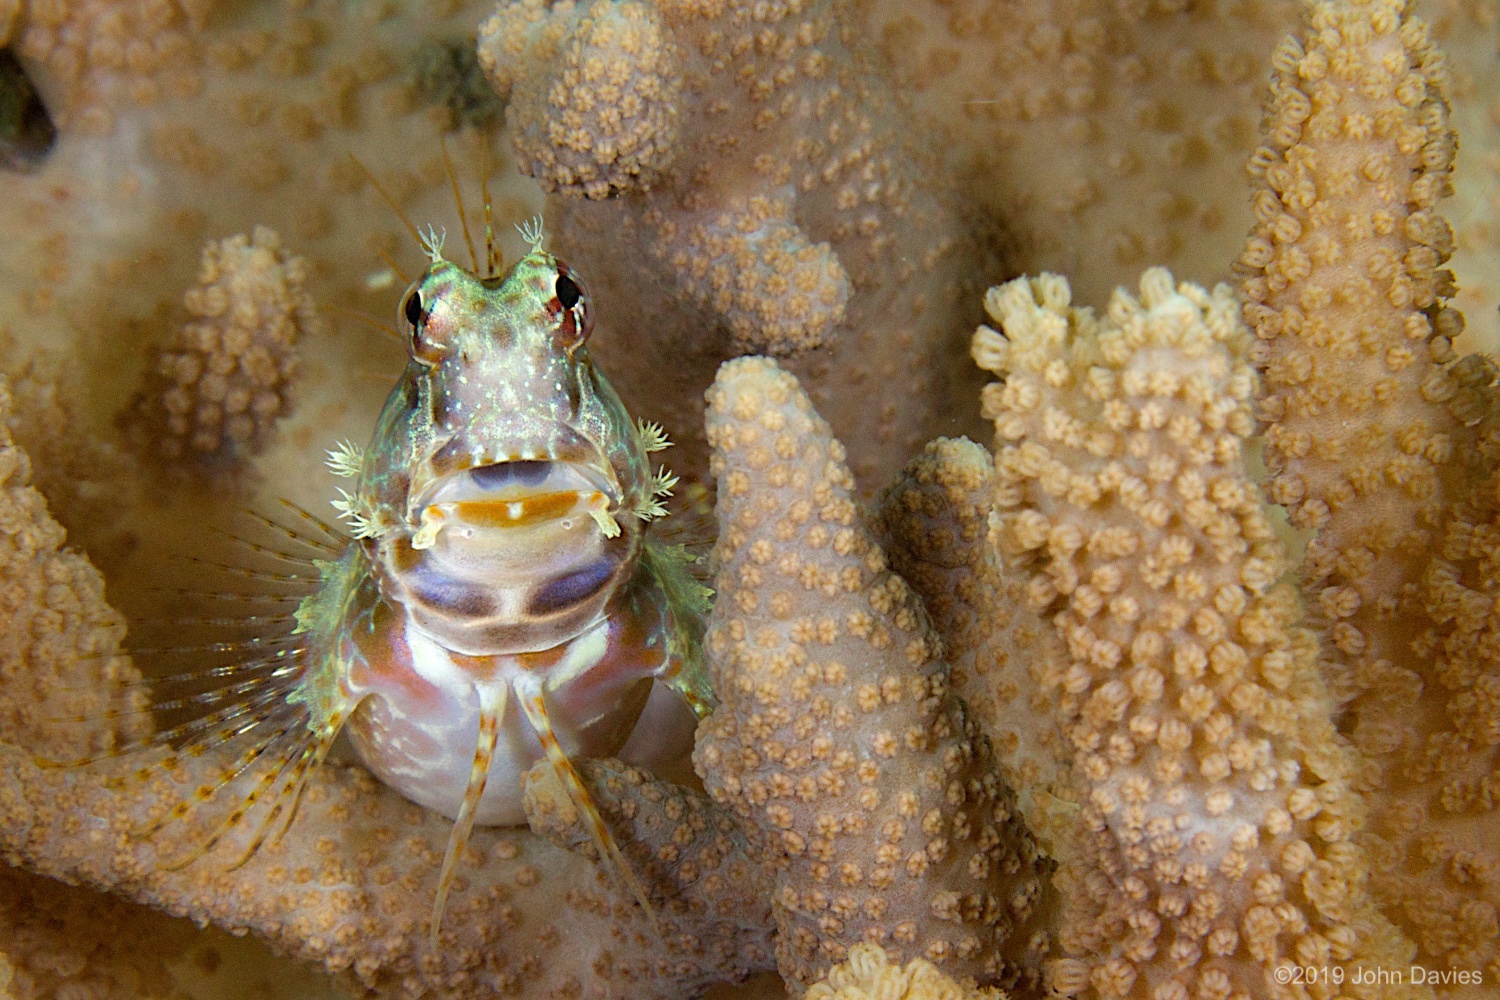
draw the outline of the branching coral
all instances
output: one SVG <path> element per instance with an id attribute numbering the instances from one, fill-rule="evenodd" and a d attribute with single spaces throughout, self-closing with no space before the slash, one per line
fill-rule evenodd
<path id="1" fill-rule="evenodd" d="M 541 3 L 514 7 L 487 25 L 480 54 L 500 93 L 508 95 L 519 127 L 515 135 L 519 170 L 538 179 L 548 191 L 563 189 L 593 199 L 633 190 L 649 190 L 671 164 L 677 151 L 682 54 L 655 9 L 640 2 L 601 3 L 570 19 L 548 17 Z M 556 68 L 535 64 L 556 59 Z"/>
<path id="2" fill-rule="evenodd" d="M 1493 515 L 1492 448 L 1478 449 L 1492 403 L 1493 366 L 1475 357 L 1454 361 L 1453 343 L 1464 317 L 1445 303 L 1454 292 L 1452 273 L 1440 268 L 1452 252 L 1453 237 L 1436 204 L 1448 193 L 1455 138 L 1448 125 L 1447 66 L 1422 25 L 1397 2 L 1311 3 L 1306 30 L 1277 49 L 1265 147 L 1253 158 L 1258 224 L 1241 259 L 1246 317 L 1262 340 L 1271 496 L 1288 507 L 1293 523 L 1318 532 L 1307 550 L 1306 585 L 1326 640 L 1331 671 L 1349 704 L 1344 726 L 1369 762 L 1373 852 L 1395 875 L 1378 886 L 1388 910 L 1434 959 L 1470 966 L 1496 961 L 1500 826 L 1486 789 L 1497 766 L 1500 665 L 1487 647 L 1493 624 L 1490 522 Z"/>
<path id="3" fill-rule="evenodd" d="M 1003 571 L 988 541 L 990 514 L 994 505 L 994 466 L 988 450 L 968 440 L 937 439 L 927 447 L 883 494 L 879 511 L 881 532 L 894 567 L 920 594 L 944 642 L 954 689 L 986 727 L 1005 777 L 1018 793 L 1030 827 L 1049 847 L 1073 821 L 1076 810 L 1058 797 L 1071 794 L 1060 770 L 1071 755 L 1063 745 L 1045 693 L 1067 665 L 1064 644 L 1050 623 L 1026 602 L 1024 576 Z"/>
<path id="4" fill-rule="evenodd" d="M 1253 219 L 1243 162 L 1257 144 L 1256 126 L 1271 52 L 1298 16 L 1299 5 L 1281 0 L 1136 0 L 1124 3 L 1101 0 L 877 0 L 864 8 L 868 29 L 921 113 L 944 129 L 943 151 L 969 183 L 975 210 L 993 213 L 1010 235 L 1012 269 L 1066 271 L 1078 297 L 1103 302 L 1115 284 L 1128 284 L 1148 263 L 1167 265 L 1181 278 L 1202 282 L 1221 280 Z M 1500 165 L 1492 152 L 1500 129 L 1493 98 L 1497 78 L 1493 39 L 1499 8 L 1488 0 L 1425 0 L 1420 7 L 1448 55 L 1465 138 L 1451 219 L 1460 233 L 1455 259 L 1473 324 L 1492 345 L 1496 330 L 1496 201 L 1492 196 Z"/>
<path id="5" fill-rule="evenodd" d="M 530 788 L 536 830 L 483 833 L 465 863 L 439 955 L 422 946 L 445 830 L 355 769 L 330 767 L 284 843 L 232 873 L 218 854 L 178 873 L 156 867 L 185 831 L 130 838 L 154 811 L 225 767 L 225 757 L 186 762 L 142 791 L 107 787 L 104 773 L 43 771 L 9 750 L 0 761 L 0 844 L 5 860 L 269 939 L 383 992 L 686 995 L 773 962 L 817 995 L 968 995 L 914 959 L 926 953 L 953 979 L 1048 954 L 1054 989 L 1153 1000 L 1281 997 L 1275 967 L 1404 969 L 1408 960 L 1500 978 L 1497 962 L 1495 548 L 1500 535 L 1494 372 L 1481 360 L 1454 360 L 1447 231 L 1431 204 L 1450 181 L 1445 62 L 1397 4 L 1311 4 L 1308 26 L 1279 52 L 1243 286 L 1257 345 L 1235 321 L 1232 302 L 1154 273 L 1100 318 L 1072 308 L 1058 278 L 1016 284 L 991 299 L 1010 341 L 981 337 L 981 359 L 1012 374 L 986 397 L 1003 430 L 997 465 L 977 444 L 940 440 L 905 469 L 866 526 L 833 436 L 786 374 L 759 360 L 726 368 L 710 417 L 723 501 L 714 664 L 724 705 L 705 727 L 698 757 L 708 795 L 603 761 L 582 770 L 659 912 L 663 940 L 593 862 L 577 816 L 541 782 Z M 484 55 L 508 94 L 520 158 L 556 191 L 547 218 L 601 310 L 596 354 L 644 417 L 666 417 L 704 467 L 695 398 L 722 357 L 743 349 L 812 350 L 790 364 L 849 445 L 866 492 L 885 484 L 918 443 L 974 401 L 949 361 L 985 260 L 965 231 L 986 210 L 1004 215 L 1013 264 L 1072 263 L 1088 299 L 1148 258 L 1191 258 L 1213 276 L 1245 210 L 1225 166 L 1247 147 L 1261 66 L 1288 18 L 1281 3 L 943 2 L 516 2 L 504 5 Z M 399 269 L 372 262 L 399 230 L 343 153 L 353 146 L 399 202 L 440 223 L 430 193 L 445 184 L 434 131 L 454 105 L 405 73 L 428 41 L 473 28 L 451 7 L 296 0 L 198 20 L 186 6 L 132 8 L 114 25 L 76 4 L 64 18 L 104 43 L 71 83 L 46 76 L 83 50 L 59 44 L 27 68 L 63 102 L 64 141 L 32 184 L 1 176 L 0 212 L 23 236 L 0 244 L 17 309 L 0 318 L 31 342 L 55 337 L 90 378 L 139 350 L 119 322 L 179 295 L 202 236 L 274 223 L 306 254 L 311 292 L 384 311 Z M 23 610 L 8 617 L 0 702 L 6 741 L 136 698 L 100 582 L 25 487 L 5 492 L 18 528 L 0 579 Z M 114 412 L 122 400 L 49 394 L 46 365 L 33 369 L 13 426 L 46 469 L 37 482 L 85 528 L 114 478 L 117 453 L 65 447 L 59 414 Z M 365 418 L 349 371 L 366 350 L 320 342 L 309 355 L 314 395 L 260 466 L 277 488 L 303 489 L 299 459 Z M 1308 633 L 1259 491 L 1243 464 L 1256 392 L 1248 365 L 1263 369 L 1272 493 L 1314 536 L 1304 574 Z M 873 23 L 920 113 L 949 127 L 940 168 L 861 50 L 862 21 Z M 140 36 L 177 60 L 115 63 L 107 39 Z M 994 955 L 985 948 L 1011 899 L 1024 914 L 1036 884 L 1041 898 Z M 1495 16 L 1493 2 L 1437 6 L 1450 30 Z M 129 164 L 92 187 L 86 165 L 129 148 Z M 35 41 L 57 8 L 27 3 L 18 24 Z M 127 602 L 156 577 L 134 568 L 110 580 Z M 101 950 L 72 982 L 99 983 L 115 961 Z M 1022 811 L 1059 868 L 1053 879 L 1018 821 Z M 36 912 L 71 913 L 27 874 Z M 506 222 L 530 210 L 515 187 L 496 206 Z M 129 504 L 154 544 L 172 525 Z M 1454 85 L 1480 91 L 1488 70 L 1469 66 Z M 977 180 L 960 204 L 944 188 L 954 175 Z M 88 951 L 94 924 L 57 940 Z M 78 224 L 111 199 L 110 225 Z M 117 476 L 153 488 L 127 461 Z M 73 725 L 99 747 L 117 737 Z M 82 133 L 121 123 L 95 146 Z"/>
<path id="6" fill-rule="evenodd" d="M 58 725 L 66 716 L 115 717 L 138 726 L 138 718 L 125 714 L 133 706 L 122 685 L 136 677 L 127 659 L 116 654 L 124 623 L 103 599 L 103 580 L 84 558 L 63 549 L 64 532 L 47 514 L 45 499 L 30 485 L 31 467 L 27 454 L 11 443 L 8 421 L 12 409 L 9 388 L 0 379 L 0 580 L 6 627 L 0 631 L 0 741 L 31 746 L 39 752 L 74 755 L 108 748 L 115 737 L 111 731 Z M 181 932 L 168 929 L 166 920 L 148 921 L 139 938 L 122 934 L 117 921 L 130 908 L 117 900 L 101 900 L 82 890 L 58 891 L 54 883 L 0 865 L 0 996 L 27 998 L 73 989 L 113 996 L 133 996 L 168 979 L 162 961 L 181 945 Z"/>
<path id="7" fill-rule="evenodd" d="M 128 659 L 117 653 L 125 624 L 104 599 L 104 581 L 84 557 L 63 548 L 65 532 L 48 514 L 44 497 L 30 485 L 31 469 L 29 456 L 11 442 L 8 422 L 11 400 L 8 386 L 0 379 L 0 540 L 0 603 L 7 621 L 0 637 L 0 740 L 58 756 L 87 754 L 114 746 L 115 727 L 74 728 L 60 723 L 69 716 L 125 721 L 124 735 L 136 733 L 142 721 L 130 711 L 137 707 L 126 686 L 137 677 Z"/>
<path id="8" fill-rule="evenodd" d="M 1352 983 L 1356 967 L 1396 967 L 1409 956 L 1402 938 L 1380 917 L 1366 891 L 1367 863 L 1351 840 L 1362 817 L 1349 757 L 1331 728 L 1332 707 L 1290 589 L 1275 584 L 1287 564 L 1241 454 L 1253 426 L 1249 405 L 1254 382 L 1237 303 L 1224 285 L 1209 294 L 1156 269 L 1143 276 L 1139 300 L 1118 291 L 1104 319 L 1070 306 L 1068 283 L 1054 276 L 1019 280 L 991 291 L 986 306 L 1004 333 L 982 327 L 975 339 L 976 360 L 1007 378 L 985 390 L 986 407 L 997 427 L 996 542 L 1015 570 L 1027 573 L 1031 606 L 1052 613 L 1070 660 L 1048 693 L 1072 752 L 1083 815 L 1061 876 L 1072 906 L 1058 937 L 1068 956 L 1050 965 L 1050 986 L 1063 993 L 1166 998 L 1262 996 L 1276 989 L 1272 971 L 1283 965 L 1346 966 Z"/>
<path id="9" fill-rule="evenodd" d="M 709 393 L 708 431 L 720 488 L 717 599 L 706 643 L 721 707 L 701 725 L 695 759 L 710 793 L 755 830 L 772 877 L 780 969 L 787 980 L 811 983 L 861 939 L 930 959 L 962 974 L 1013 983 L 1034 965 L 1046 938 L 1033 938 L 1046 870 L 1020 818 L 1013 794 L 996 773 L 988 741 L 951 690 L 936 636 L 910 587 L 886 567 L 885 557 L 863 523 L 842 450 L 793 377 L 765 358 L 725 364 Z"/>
<path id="10" fill-rule="evenodd" d="M 1006 995 L 995 989 L 974 989 L 961 986 L 924 959 L 913 959 L 903 967 L 890 964 L 888 957 L 880 945 L 860 944 L 851 949 L 848 959 L 830 969 L 826 977 L 807 991 L 805 1000 L 1001 1000 Z"/>
<path id="11" fill-rule="evenodd" d="M 931 158 L 855 36 L 838 27 L 849 12 L 835 1 L 681 3 L 652 0 L 600 0 L 580 5 L 513 0 L 481 29 L 480 57 L 509 104 L 520 164 L 558 195 L 548 205 L 561 250 L 592 282 L 601 308 L 596 354 L 622 378 L 627 403 L 663 421 L 685 447 L 684 470 L 701 474 L 700 393 L 723 358 L 750 351 L 791 354 L 822 346 L 815 356 L 794 365 L 815 399 L 852 444 L 854 470 L 872 486 L 892 474 L 919 442 L 966 404 L 957 332 L 965 325 L 964 298 L 986 266 L 946 192 L 932 181 Z M 876 392 L 842 392 L 847 386 L 873 386 L 900 373 L 909 390 L 899 403 Z"/>
<path id="12" fill-rule="evenodd" d="M 159 355 L 152 387 L 136 402 L 137 433 L 165 459 L 205 458 L 242 459 L 265 447 L 277 421 L 290 413 L 294 383 L 300 364 L 299 343 L 321 323 L 313 302 L 303 288 L 307 268 L 303 259 L 283 252 L 278 234 L 258 226 L 250 237 L 239 235 L 204 245 L 198 284 L 185 293 L 182 304 L 192 320 L 176 330 Z"/>

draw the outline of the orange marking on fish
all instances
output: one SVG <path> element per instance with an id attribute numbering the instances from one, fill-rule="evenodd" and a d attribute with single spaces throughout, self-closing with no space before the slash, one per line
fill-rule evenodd
<path id="1" fill-rule="evenodd" d="M 579 491 L 560 491 L 510 500 L 464 500 L 441 505 L 452 509 L 456 518 L 475 526 L 489 528 L 521 527 L 560 517 L 576 507 L 580 498 Z"/>

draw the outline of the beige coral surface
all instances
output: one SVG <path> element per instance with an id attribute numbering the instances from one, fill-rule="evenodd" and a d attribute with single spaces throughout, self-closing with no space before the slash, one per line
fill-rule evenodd
<path id="1" fill-rule="evenodd" d="M 941 642 L 908 584 L 893 572 L 863 520 L 844 452 L 793 377 L 766 358 L 747 358 L 724 364 L 708 395 L 708 433 L 720 486 L 717 597 L 706 644 L 720 707 L 700 726 L 695 761 L 711 796 L 758 831 L 771 878 L 780 970 L 789 983 L 813 984 L 848 953 L 848 941 L 861 940 L 937 962 L 956 974 L 1034 988 L 1042 920 L 1054 904 L 1044 889 L 1048 866 L 1025 829 L 1014 795 L 997 773 L 989 741 L 949 686 L 950 667 L 937 656 Z"/>
<path id="2" fill-rule="evenodd" d="M 1461 352 L 1496 340 L 1499 151 L 1495 0 L 1380 2 L 977 0 L 510 3 L 499 14 L 544 28 L 541 48 L 514 34 L 511 131 L 502 131 L 470 46 L 488 0 L 270 0 L 236 5 L 155 0 L 20 0 L 13 43 L 61 126 L 59 146 L 36 176 L 0 174 L 0 320 L 11 387 L 2 470 L 0 740 L 107 747 L 139 698 L 119 612 L 159 613 L 168 552 L 194 553 L 227 507 L 287 496 L 318 509 L 330 493 L 320 454 L 340 436 L 363 440 L 403 353 L 348 313 L 386 319 L 422 256 L 350 152 L 405 212 L 483 247 L 476 178 L 487 162 L 501 249 L 544 198 L 517 166 L 556 189 L 546 211 L 600 306 L 596 352 L 641 417 L 666 419 L 696 472 L 721 440 L 720 637 L 759 622 L 771 656 L 721 642 L 715 669 L 737 689 L 699 748 L 708 795 L 600 761 L 585 768 L 613 828 L 652 879 L 662 938 L 602 871 L 556 796 L 532 789 L 536 830 L 485 831 L 470 846 L 439 956 L 425 952 L 427 910 L 447 828 L 347 764 L 324 769 L 290 838 L 235 872 L 210 860 L 177 873 L 157 864 L 183 834 L 130 835 L 224 761 L 190 761 L 141 787 L 108 785 L 129 763 L 62 772 L 0 750 L 0 854 L 0 894 L 0 996 L 212 995 L 219 961 L 304 976 L 278 988 L 446 995 L 685 995 L 776 963 L 819 996 L 966 996 L 1009 915 L 1024 927 L 1004 956 L 1069 993 L 1157 1000 L 1286 997 L 1274 970 L 1432 967 L 1486 977 L 1444 997 L 1493 998 L 1500 989 L 1494 554 L 1499 527 L 1492 367 Z M 151 350 L 188 321 L 201 247 L 271 225 L 326 322 L 307 325 L 294 411 L 232 480 L 165 476 L 113 426 L 156 363 Z M 1012 285 L 989 301 L 1013 343 L 981 337 L 981 360 L 1022 374 L 987 398 L 1003 426 L 995 457 L 973 442 L 924 439 L 980 431 L 966 342 L 984 284 L 1048 268 L 1069 272 L 1072 300 L 1104 303 L 1152 262 L 1209 285 L 1240 259 L 1250 345 L 1225 299 L 1153 273 L 1099 317 L 1073 310 L 1059 278 Z M 780 402 L 741 415 L 727 390 L 702 438 L 702 396 L 721 358 L 749 348 L 796 352 L 801 389 L 762 366 Z M 788 457 L 723 444 L 774 411 L 796 424 Z M 314 966 L 274 966 L 254 942 L 214 938 L 156 910 L 257 935 Z M 861 721 L 821 742 L 789 708 L 818 700 Z M 788 558 L 850 576 L 850 589 L 775 585 Z M 1290 510 L 1307 563 L 1284 557 L 1260 489 Z M 1067 896 L 1025 924 L 1032 872 Z M 810 520 L 846 531 L 816 547 L 793 514 L 820 487 Z M 1248 413 L 1268 422 L 1266 483 L 1256 472 Z M 445 134 L 468 205 L 463 231 L 444 170 Z M 938 789 L 918 762 L 934 754 L 966 780 Z M 805 670 L 830 620 L 841 658 Z M 856 501 L 890 485 L 867 522 Z M 865 654 L 878 635 L 917 637 Z"/>
<path id="3" fill-rule="evenodd" d="M 866 493 L 875 491 L 928 436 L 973 425 L 973 371 L 963 360 L 963 337 L 994 258 L 942 173 L 927 136 L 879 74 L 875 54 L 848 30 L 858 14 L 845 0 L 563 3 L 518 0 L 502 4 L 480 33 L 481 62 L 509 103 L 518 166 L 542 182 L 561 248 L 590 280 L 600 306 L 596 355 L 615 372 L 626 404 L 663 421 L 682 450 L 673 460 L 691 477 L 704 474 L 701 393 L 720 361 L 746 352 L 795 357 L 789 364 L 850 450 L 850 464 Z M 895 378 L 905 387 L 899 401 L 878 390 Z"/>

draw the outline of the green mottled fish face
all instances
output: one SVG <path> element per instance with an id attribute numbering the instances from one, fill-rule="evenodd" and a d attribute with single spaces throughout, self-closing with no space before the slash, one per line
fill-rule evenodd
<path id="1" fill-rule="evenodd" d="M 578 276 L 539 247 L 524 257 L 504 279 L 482 279 L 440 258 L 410 289 L 401 306 L 412 358 L 405 377 L 389 399 L 366 458 L 362 490 L 374 503 L 385 570 L 417 622 L 451 649 L 477 653 L 547 648 L 595 617 L 620 581 L 629 577 L 638 551 L 642 522 L 633 514 L 652 487 L 644 448 L 621 402 L 590 361 L 585 343 L 591 330 L 590 302 Z"/>

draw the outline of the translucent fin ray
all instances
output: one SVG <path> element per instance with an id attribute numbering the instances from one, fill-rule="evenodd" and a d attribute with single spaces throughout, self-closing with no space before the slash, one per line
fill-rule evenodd
<path id="1" fill-rule="evenodd" d="M 258 542 L 226 529 L 214 528 L 212 533 L 246 548 L 257 555 L 277 561 L 315 568 L 314 556 L 306 554 L 292 553 Z"/>
<path id="2" fill-rule="evenodd" d="M 508 685 L 502 683 L 483 685 L 478 688 L 480 707 L 479 730 L 474 757 L 463 800 L 449 837 L 436 890 L 430 926 L 430 945 L 434 952 L 437 948 L 442 918 L 457 862 L 469 840 L 475 820 L 478 804 L 483 794 L 507 701 Z"/>
<path id="3" fill-rule="evenodd" d="M 333 525 L 290 500 L 283 498 L 277 501 L 282 507 L 290 511 L 301 521 L 315 527 L 339 547 L 336 551 L 341 552 L 348 541 L 348 537 Z"/>
<path id="4" fill-rule="evenodd" d="M 280 678 L 274 673 L 268 676 L 247 680 L 195 694 L 157 701 L 131 709 L 111 709 L 92 715 L 73 715 L 56 717 L 51 721 L 78 724 L 92 721 L 123 718 L 151 713 L 171 712 L 196 707 L 214 705 L 231 698 L 235 698 L 275 683 Z"/>
<path id="5" fill-rule="evenodd" d="M 186 854 L 172 860 L 158 863 L 161 868 L 170 871 L 182 870 L 211 851 L 224 837 L 234 830 L 253 809 L 263 795 L 281 780 L 290 762 L 304 752 L 312 737 L 304 730 L 279 735 L 266 749 L 277 743 L 284 741 L 288 744 L 285 749 L 280 750 L 269 768 L 239 802 L 214 828 L 211 833 Z"/>
<path id="6" fill-rule="evenodd" d="M 234 576 L 263 582 L 283 584 L 303 584 L 314 587 L 319 581 L 316 576 L 307 574 L 281 574 L 218 561 L 199 556 L 189 555 L 183 555 L 175 557 L 199 565 L 213 568 Z"/>
<path id="7" fill-rule="evenodd" d="M 131 836 L 136 839 L 148 839 L 167 826 L 190 815 L 195 808 L 211 800 L 217 793 L 249 770 L 271 745 L 295 731 L 299 720 L 291 718 L 280 720 L 277 724 L 282 727 L 274 731 L 266 731 L 263 725 L 261 735 L 253 740 L 229 766 L 221 769 L 212 781 L 202 784 L 156 816 L 150 823 L 131 831 Z M 144 770 L 133 776 L 137 781 L 149 780 Z M 177 761 L 170 759 L 174 767 Z"/>
<path id="8" fill-rule="evenodd" d="M 342 611 L 354 593 L 368 581 L 368 566 L 340 534 L 293 503 L 285 503 L 290 525 L 273 516 L 245 510 L 237 527 L 215 532 L 233 543 L 233 554 L 220 558 L 180 556 L 196 575 L 211 567 L 209 586 L 159 588 L 169 612 L 158 618 L 134 618 L 128 652 L 161 671 L 161 675 L 126 683 L 122 701 L 95 715 L 81 699 L 77 714 L 59 713 L 74 723 L 155 715 L 156 730 L 65 762 L 38 760 L 43 766 L 83 766 L 140 752 L 157 752 L 106 779 L 113 788 L 153 784 L 168 797 L 132 836 L 150 838 L 176 826 L 172 844 L 158 851 L 158 866 L 169 871 L 187 867 L 217 849 L 233 869 L 243 865 L 269 842 L 280 841 L 294 820 L 309 784 L 353 707 L 343 685 Z M 203 760 L 190 771 L 198 778 L 192 787 L 177 787 L 185 762 Z M 251 580 L 242 593 L 234 583 L 215 590 L 218 574 Z M 306 623 L 309 603 L 326 610 L 313 629 Z M 209 604 L 203 616 L 184 613 Z M 268 567 L 290 563 L 291 571 Z"/>
<path id="9" fill-rule="evenodd" d="M 517 682 L 517 694 L 521 707 L 544 750 L 549 764 L 571 800 L 600 855 L 600 862 L 608 865 L 626 890 L 642 908 L 655 935 L 660 938 L 661 932 L 654 910 L 641 884 L 601 815 L 579 773 L 561 747 L 551 726 L 541 682 L 528 676 Z"/>
<path id="10" fill-rule="evenodd" d="M 246 509 L 240 513 L 285 539 L 331 556 L 338 556 L 342 547 L 304 535 L 261 512 L 253 509 Z M 287 501 L 280 501 L 296 510 L 304 517 L 316 521 L 313 517 Z M 319 524 L 320 529 L 326 530 L 326 526 Z"/>

